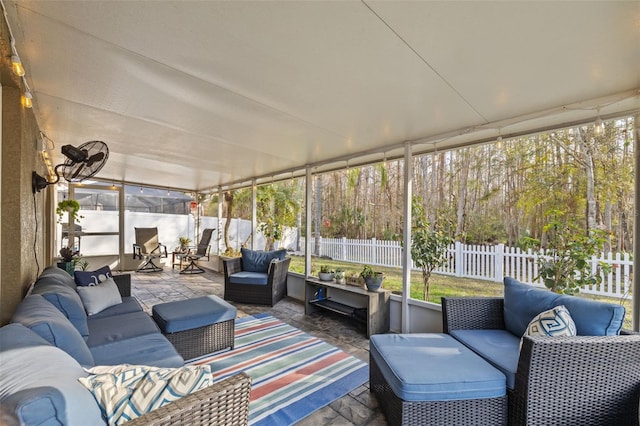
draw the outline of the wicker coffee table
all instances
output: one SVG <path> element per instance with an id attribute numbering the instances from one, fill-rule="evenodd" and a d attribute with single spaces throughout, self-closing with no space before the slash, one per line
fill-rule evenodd
<path id="1" fill-rule="evenodd" d="M 181 356 L 186 360 L 195 358 L 227 348 L 234 349 L 234 326 L 237 311 L 235 307 L 215 295 L 208 296 L 154 305 L 152 309 L 152 317 L 165 336 L 173 345 Z"/>

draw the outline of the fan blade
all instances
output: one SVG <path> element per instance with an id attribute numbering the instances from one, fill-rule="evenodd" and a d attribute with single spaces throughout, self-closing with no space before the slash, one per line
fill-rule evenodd
<path id="1" fill-rule="evenodd" d="M 86 167 L 91 167 L 94 163 L 98 161 L 102 161 L 105 155 L 103 152 L 100 152 L 93 155 L 86 160 L 85 163 L 88 166 Z"/>
<path id="2" fill-rule="evenodd" d="M 71 179 L 66 179 L 69 180 L 76 179 L 77 177 L 80 173 L 85 167 L 85 165 L 84 164 L 80 164 L 76 166 L 77 168 L 74 172 L 71 177 Z"/>

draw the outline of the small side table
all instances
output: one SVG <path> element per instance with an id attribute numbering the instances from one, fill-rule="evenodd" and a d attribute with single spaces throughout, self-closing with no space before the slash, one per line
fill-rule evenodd
<path id="1" fill-rule="evenodd" d="M 178 265 L 180 270 L 182 270 L 182 268 L 184 257 L 189 252 L 185 252 L 173 251 L 172 254 L 172 269 L 174 269 L 176 265 Z M 176 259 L 177 257 L 178 261 L 176 263 Z"/>

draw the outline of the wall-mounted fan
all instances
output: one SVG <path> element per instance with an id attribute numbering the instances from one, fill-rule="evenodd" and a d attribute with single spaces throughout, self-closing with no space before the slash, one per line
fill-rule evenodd
<path id="1" fill-rule="evenodd" d="M 56 175 L 56 180 L 51 182 L 34 172 L 32 174 L 32 187 L 34 193 L 38 192 L 50 185 L 55 184 L 63 177 L 69 182 L 80 182 L 95 175 L 105 164 L 109 155 L 109 151 L 107 145 L 101 141 L 90 141 L 81 145 L 77 148 L 71 145 L 66 145 L 62 146 L 61 151 L 67 158 L 65 162 L 56 166 L 53 171 Z"/>

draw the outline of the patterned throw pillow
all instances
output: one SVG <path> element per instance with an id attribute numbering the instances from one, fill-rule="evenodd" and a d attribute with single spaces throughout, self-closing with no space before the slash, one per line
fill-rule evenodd
<path id="1" fill-rule="evenodd" d="M 78 379 L 84 386 L 92 392 L 110 426 L 118 425 L 161 407 L 196 391 L 207 387 L 214 383 L 210 365 L 196 366 L 187 366 L 176 368 L 163 368 L 138 365 L 129 365 L 125 364 L 116 366 L 100 366 L 86 370 L 91 374 L 87 377 Z"/>
<path id="2" fill-rule="evenodd" d="M 549 310 L 542 312 L 532 319 L 527 328 L 525 335 L 530 336 L 576 336 L 576 327 L 569 312 L 564 305 L 559 305 Z"/>
<path id="3" fill-rule="evenodd" d="M 81 286 L 90 286 L 99 284 L 108 278 L 112 278 L 112 273 L 109 266 L 107 265 L 94 271 L 75 271 L 74 274 L 76 285 Z"/>

